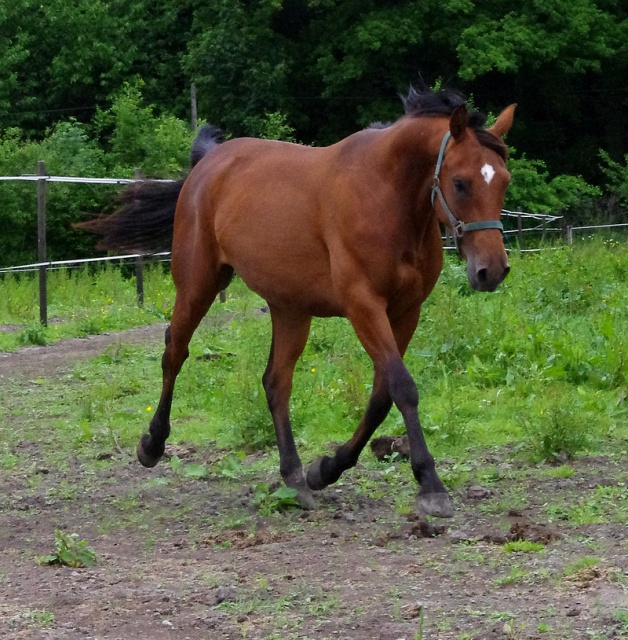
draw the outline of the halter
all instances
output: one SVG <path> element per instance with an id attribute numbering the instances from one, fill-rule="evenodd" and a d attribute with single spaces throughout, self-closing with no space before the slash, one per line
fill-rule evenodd
<path id="1" fill-rule="evenodd" d="M 440 188 L 440 173 L 443 161 L 445 149 L 452 133 L 448 130 L 443 138 L 440 148 L 431 190 L 431 202 L 433 207 L 437 195 L 442 208 L 446 214 L 452 227 L 454 241 L 457 252 L 461 255 L 459 243 L 466 232 L 488 229 L 498 229 L 503 232 L 503 226 L 500 221 L 490 220 L 466 223 L 458 219 L 451 210 L 447 204 L 443 194 Z"/>

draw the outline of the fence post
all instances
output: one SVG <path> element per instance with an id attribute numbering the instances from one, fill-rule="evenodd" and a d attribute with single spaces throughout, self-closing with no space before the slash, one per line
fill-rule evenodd
<path id="1" fill-rule="evenodd" d="M 523 251 L 523 237 L 522 216 L 518 214 L 517 219 L 517 231 L 520 251 Z"/>
<path id="2" fill-rule="evenodd" d="M 37 175 L 43 177 L 37 180 L 37 218 L 38 240 L 38 262 L 42 263 L 46 262 L 47 247 L 46 238 L 46 180 L 43 176 L 47 175 L 44 161 L 38 161 L 37 166 Z M 48 322 L 47 313 L 47 266 L 44 264 L 39 266 L 39 300 L 40 322 L 43 326 L 47 326 Z"/>
<path id="3" fill-rule="evenodd" d="M 447 227 L 445 227 L 445 246 L 449 246 L 453 243 L 453 239 Z"/>
<path id="4" fill-rule="evenodd" d="M 143 307 L 144 303 L 144 293 L 143 270 L 143 260 L 142 256 L 138 256 L 135 260 L 135 266 L 136 286 L 138 307 Z M 141 169 L 137 168 L 135 170 L 135 180 L 141 180 L 143 178 Z"/>
<path id="5" fill-rule="evenodd" d="M 573 235 L 572 226 L 567 224 L 566 229 L 566 236 L 568 246 L 573 244 Z"/>
<path id="6" fill-rule="evenodd" d="M 197 92 L 195 83 L 192 83 L 190 89 L 191 115 L 191 122 L 192 130 L 196 131 L 198 126 L 197 109 Z"/>

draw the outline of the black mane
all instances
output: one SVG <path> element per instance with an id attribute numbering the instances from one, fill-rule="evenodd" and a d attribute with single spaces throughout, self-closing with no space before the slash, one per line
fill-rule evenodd
<path id="1" fill-rule="evenodd" d="M 466 99 L 462 94 L 454 90 L 446 89 L 435 91 L 427 89 L 417 89 L 411 87 L 407 96 L 402 98 L 406 115 L 412 117 L 449 117 L 457 107 L 466 105 Z M 480 112 L 468 110 L 468 127 L 473 130 L 480 144 L 494 151 L 505 161 L 508 155 L 506 146 L 502 141 L 484 128 L 486 121 L 486 116 Z"/>

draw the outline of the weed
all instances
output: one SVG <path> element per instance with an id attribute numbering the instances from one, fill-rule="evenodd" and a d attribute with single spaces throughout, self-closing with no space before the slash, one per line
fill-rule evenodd
<path id="1" fill-rule="evenodd" d="M 619 626 L 624 633 L 628 631 L 628 609 L 620 609 L 622 610 L 617 610 L 613 612 L 612 617 L 614 621 L 618 623 Z"/>
<path id="2" fill-rule="evenodd" d="M 495 583 L 498 585 L 503 585 L 514 584 L 520 582 L 526 581 L 530 576 L 530 572 L 526 570 L 519 564 L 514 564 L 510 569 L 509 573 L 503 576 L 496 578 Z"/>
<path id="3" fill-rule="evenodd" d="M 242 476 L 244 472 L 244 468 L 241 461 L 246 457 L 246 452 L 239 451 L 225 456 L 213 464 L 214 471 L 218 474 L 230 479 L 235 480 Z"/>
<path id="4" fill-rule="evenodd" d="M 586 569 L 590 567 L 594 567 L 599 565 L 601 561 L 597 558 L 588 556 L 585 556 L 568 564 L 564 567 L 563 572 L 564 576 L 568 577 L 576 575 L 584 569 Z"/>
<path id="5" fill-rule="evenodd" d="M 524 540 L 518 540 L 506 542 L 503 546 L 504 551 L 508 553 L 519 552 L 527 553 L 540 552 L 545 550 L 545 546 L 541 543 Z"/>
<path id="6" fill-rule="evenodd" d="M 570 478 L 575 474 L 575 470 L 569 465 L 564 464 L 557 467 L 550 468 L 545 470 L 544 474 L 550 477 L 558 479 L 566 479 Z"/>
<path id="7" fill-rule="evenodd" d="M 298 507 L 299 505 L 296 499 L 298 492 L 294 489 L 284 486 L 279 487 L 278 490 L 271 492 L 268 484 L 260 483 L 255 486 L 253 490 L 254 496 L 254 502 L 257 506 L 261 515 L 268 516 L 276 512 L 292 508 Z"/>
<path id="8" fill-rule="evenodd" d="M 614 486 L 598 486 L 592 494 L 578 498 L 572 506 L 548 505 L 545 509 L 550 518 L 567 520 L 571 524 L 575 526 L 612 522 L 620 524 L 628 524 L 628 489 L 623 482 Z"/>
<path id="9" fill-rule="evenodd" d="M 48 338 L 46 329 L 43 325 L 39 324 L 28 324 L 25 328 L 19 335 L 18 342 L 23 345 L 30 345 L 45 346 L 51 343 Z"/>
<path id="10" fill-rule="evenodd" d="M 530 400 L 534 408 L 518 417 L 534 458 L 545 460 L 554 460 L 566 455 L 573 455 L 588 447 L 591 440 L 591 432 L 590 425 L 595 422 L 595 418 L 586 411 L 580 402 L 573 406 L 563 406 L 558 396 L 562 392 L 557 389 L 546 391 L 543 398 L 535 397 Z"/>
<path id="11" fill-rule="evenodd" d="M 56 552 L 53 555 L 37 558 L 41 564 L 60 565 L 78 568 L 84 568 L 93 566 L 97 561 L 96 553 L 91 549 L 86 541 L 78 539 L 78 533 L 67 534 L 58 529 L 54 531 Z"/>
<path id="12" fill-rule="evenodd" d="M 20 616 L 23 620 L 28 621 L 30 625 L 42 628 L 51 625 L 55 619 L 54 613 L 46 609 L 29 609 Z"/>

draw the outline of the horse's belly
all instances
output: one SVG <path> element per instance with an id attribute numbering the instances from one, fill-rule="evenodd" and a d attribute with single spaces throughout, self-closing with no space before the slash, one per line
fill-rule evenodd
<path id="1" fill-rule="evenodd" d="M 247 234 L 236 241 L 223 245 L 223 260 L 232 266 L 248 287 L 267 301 L 271 306 L 298 311 L 315 316 L 327 316 L 342 315 L 342 308 L 333 290 L 329 265 L 329 257 L 323 245 L 318 243 L 288 242 L 278 243 L 268 239 L 264 242 L 258 242 L 254 234 Z"/>

